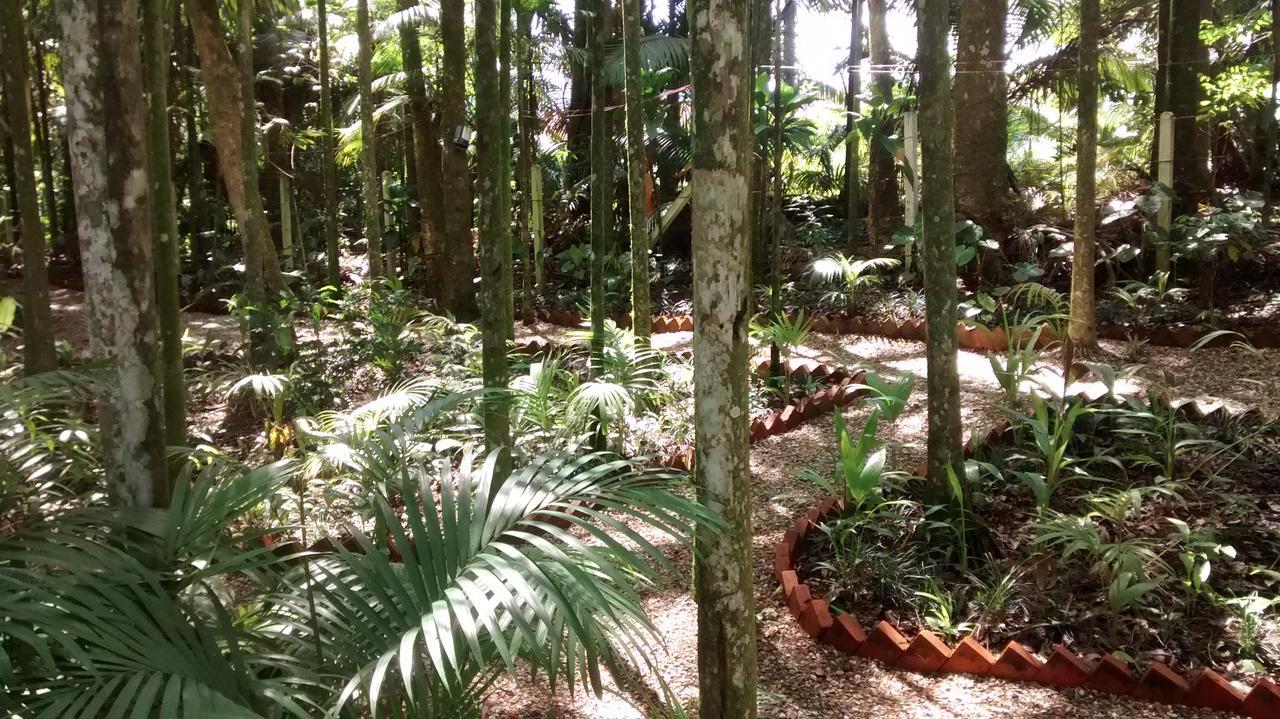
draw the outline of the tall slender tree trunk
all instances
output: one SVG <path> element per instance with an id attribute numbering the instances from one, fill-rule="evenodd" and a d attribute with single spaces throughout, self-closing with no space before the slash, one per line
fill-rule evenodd
<path id="1" fill-rule="evenodd" d="M 1276 85 L 1280 83 L 1280 0 L 1271 0 L 1270 5 L 1272 19 L 1270 48 L 1272 52 L 1270 74 L 1271 83 L 1264 127 L 1263 141 L 1265 145 L 1263 151 L 1262 191 L 1264 202 L 1262 212 L 1264 223 L 1271 218 L 1271 205 L 1274 189 L 1274 178 L 1277 162 L 1277 142 L 1280 141 L 1277 120 L 1278 101 Z"/>
<path id="2" fill-rule="evenodd" d="M 1007 83 L 1005 72 L 1006 21 L 1008 13 L 1008 0 L 969 0 L 962 5 L 958 34 L 954 97 L 956 115 L 966 119 L 964 141 L 955 144 L 955 198 L 958 211 L 979 224 L 999 240 L 1007 234 L 1009 202 L 1007 159 L 1008 130 Z"/>
<path id="3" fill-rule="evenodd" d="M 512 0 L 499 0 L 499 88 L 498 107 L 499 131 L 502 139 L 501 150 L 501 182 L 497 189 L 505 240 L 499 246 L 503 294 L 506 303 L 505 326 L 508 341 L 514 341 L 514 277 L 511 226 L 513 200 L 511 186 L 513 172 L 512 161 L 511 125 L 512 89 L 511 77 L 512 43 Z"/>
<path id="4" fill-rule="evenodd" d="M 409 100 L 408 117 L 411 130 L 411 151 L 407 169 L 412 169 L 416 181 L 414 197 L 417 203 L 421 220 L 420 234 L 413 239 L 420 256 L 427 259 L 441 242 L 444 231 L 443 220 L 443 202 L 440 185 L 439 130 L 428 100 L 423 70 L 423 58 L 416 25 L 404 25 L 400 30 L 401 55 L 406 77 L 406 89 Z M 444 281 L 432 264 L 427 263 L 429 292 L 436 293 L 436 287 Z M 418 6 L 417 0 L 397 0 L 400 10 L 408 10 Z"/>
<path id="5" fill-rule="evenodd" d="M 645 179 L 648 175 L 645 136 L 645 120 L 642 101 L 643 91 L 639 47 L 642 37 L 640 0 L 622 0 L 623 14 L 624 44 L 626 146 L 628 178 L 628 211 L 631 252 L 631 288 L 632 328 L 639 343 L 648 346 L 651 328 L 649 254 L 649 225 L 651 218 L 647 217 L 647 198 Z"/>
<path id="6" fill-rule="evenodd" d="M 859 189 L 860 140 L 854 119 L 861 110 L 859 96 L 861 92 L 860 74 L 861 54 L 861 8 L 862 0 L 851 0 L 850 25 L 850 47 L 848 63 L 846 98 L 846 146 L 845 162 L 847 254 L 852 257 L 856 255 L 863 246 L 861 220 L 861 201 Z"/>
<path id="7" fill-rule="evenodd" d="M 903 210 L 897 183 L 897 174 L 894 159 L 880 138 L 894 133 L 894 121 L 886 118 L 877 127 L 868 144 L 868 216 L 867 220 L 868 256 L 876 256 L 890 240 L 894 231 L 900 226 Z M 882 71 L 875 73 L 873 85 L 882 103 L 887 103 L 892 99 L 894 80 L 892 75 L 882 70 L 892 63 L 891 49 L 888 38 L 886 0 L 867 0 L 869 20 L 869 46 L 871 65 Z"/>
<path id="8" fill-rule="evenodd" d="M 957 366 L 957 295 L 956 282 L 953 175 L 954 114 L 948 44 L 948 0 L 918 0 L 918 51 L 922 186 L 923 246 L 921 255 L 927 311 L 927 476 L 934 488 L 946 487 L 948 469 L 962 461 L 959 386 Z"/>
<path id="9" fill-rule="evenodd" d="M 360 91 L 359 109 L 361 132 L 361 170 L 363 197 L 364 229 L 367 246 L 368 274 L 373 278 L 385 275 L 382 247 L 381 210 L 381 194 L 378 169 L 378 144 L 373 117 L 374 107 L 372 84 L 373 80 L 371 67 L 373 47 L 368 6 L 368 0 L 357 0 L 358 71 Z"/>
<path id="10" fill-rule="evenodd" d="M 168 92 L 170 71 L 169 22 L 164 0 L 143 0 L 143 54 L 146 60 L 146 80 L 148 95 L 148 156 L 150 171 L 154 273 L 158 325 L 161 344 L 161 369 L 165 440 L 170 446 L 186 445 L 186 391 L 183 367 L 179 285 L 180 263 L 176 201 L 172 170 Z"/>
<path id="11" fill-rule="evenodd" d="M 1207 49 L 1200 40 L 1199 32 L 1204 6 L 1203 0 L 1172 0 L 1169 33 L 1168 108 L 1174 115 L 1174 170 L 1175 214 L 1193 213 L 1199 204 L 1209 200 L 1212 193 L 1212 181 L 1209 164 L 1210 145 L 1208 132 L 1198 116 L 1202 94 L 1200 80 L 1208 65 Z"/>
<path id="12" fill-rule="evenodd" d="M 212 244 L 210 237 L 209 208 L 206 200 L 199 134 L 199 103 L 190 69 L 193 59 L 194 41 L 188 28 L 184 34 L 182 68 L 183 90 L 186 105 L 184 113 L 185 124 L 187 189 L 190 209 L 188 220 L 193 267 L 198 271 L 206 269 L 211 258 Z"/>
<path id="13" fill-rule="evenodd" d="M 504 207 L 500 187 L 509 181 L 503 173 L 503 154 L 509 152 L 509 138 L 502 133 L 503 125 L 500 114 L 506 110 L 500 106 L 498 27 L 498 0 L 475 0 L 476 64 L 474 74 L 476 92 L 478 195 L 480 278 L 481 283 L 480 302 L 482 349 L 482 370 L 484 385 L 491 388 L 505 388 L 508 384 L 507 344 L 512 318 L 502 264 L 510 255 L 509 217 L 503 214 Z M 509 400 L 504 393 L 484 397 L 481 410 L 487 449 L 491 452 L 510 449 Z M 510 465 L 507 457 L 498 471 L 504 477 Z"/>
<path id="14" fill-rule="evenodd" d="M 261 308 L 266 300 L 269 288 L 277 289 L 283 286 L 262 203 L 257 164 L 257 113 L 253 93 L 252 32 L 252 2 L 244 2 L 237 24 L 241 58 L 238 66 L 224 37 L 218 0 L 187 0 L 186 7 L 196 43 L 210 125 L 229 204 L 233 211 L 244 254 L 245 276 L 244 293 L 250 304 Z M 259 364 L 267 359 L 263 353 L 265 327 L 250 327 L 250 354 L 252 363 Z"/>
<path id="15" fill-rule="evenodd" d="M 796 84 L 798 75 L 796 69 L 796 45 L 798 26 L 797 0 L 782 0 L 780 13 L 781 23 L 779 40 L 781 45 L 783 72 L 783 77 L 786 83 L 792 85 Z"/>
<path id="16" fill-rule="evenodd" d="M 1168 109 L 1169 85 L 1169 35 L 1172 0 L 1157 0 L 1156 29 L 1156 47 L 1157 65 L 1155 74 L 1153 91 L 1154 99 L 1153 127 L 1158 127 L 1161 114 Z M 1150 176 L 1154 180 L 1158 173 L 1158 152 L 1159 138 L 1153 133 L 1150 155 Z"/>
<path id="17" fill-rule="evenodd" d="M 165 464 L 158 335 L 152 270 L 151 208 L 148 184 L 145 105 L 139 43 L 137 0 L 58 0 L 63 62 L 79 230 L 94 356 L 113 361 L 114 381 L 104 382 L 98 410 L 109 484 L 123 504 L 135 506 L 167 506 L 169 486 Z"/>
<path id="18" fill-rule="evenodd" d="M 50 307 L 45 234 L 41 221 L 31 138 L 30 100 L 25 32 L 21 6 L 18 2 L 0 2 L 0 69 L 3 73 L 7 125 L 11 139 L 11 154 L 23 259 L 23 352 L 24 372 L 29 375 L 56 369 L 57 364 Z M 46 185 L 52 181 L 52 177 L 46 177 Z"/>
<path id="19" fill-rule="evenodd" d="M 570 63 L 570 93 L 567 122 L 567 148 L 569 157 L 566 163 L 566 175 L 564 185 L 566 189 L 572 188 L 588 176 L 590 169 L 591 112 L 592 108 L 591 69 L 578 63 Z M 595 0 L 574 0 L 572 44 L 575 49 L 581 51 L 588 50 L 589 39 L 593 34 L 594 22 L 590 16 L 595 8 Z"/>
<path id="20" fill-rule="evenodd" d="M 784 228 L 783 203 L 783 132 L 782 87 L 788 76 L 783 65 L 786 48 L 786 37 L 794 31 L 787 28 L 787 8 L 794 8 L 793 3 L 787 2 L 778 14 L 782 26 L 774 44 L 773 73 L 770 155 L 770 175 L 771 179 L 769 216 L 770 236 L 770 268 L 769 277 L 770 321 L 776 323 L 782 319 L 781 289 L 782 285 L 782 264 L 781 251 Z M 776 341 L 770 344 L 770 377 L 776 381 L 780 381 L 788 377 L 782 365 L 781 350 Z"/>
<path id="21" fill-rule="evenodd" d="M 440 0 L 440 31 L 443 51 L 440 77 L 441 147 L 441 176 L 444 202 L 445 236 L 438 255 L 431 258 L 430 262 L 439 265 L 444 273 L 440 301 L 444 308 L 462 319 L 474 319 L 477 313 L 476 295 L 473 283 L 475 275 L 475 254 L 472 241 L 472 188 L 466 148 L 456 143 L 453 138 L 456 129 L 467 125 L 466 108 L 466 61 L 465 5 L 463 0 Z"/>
<path id="22" fill-rule="evenodd" d="M 518 234 L 517 245 L 520 249 L 521 279 L 521 291 L 520 314 L 522 321 L 528 324 L 534 321 L 532 292 L 535 258 L 533 248 L 532 218 L 533 208 L 532 174 L 536 161 L 534 154 L 536 150 L 534 104 L 532 40 L 532 12 L 521 8 L 517 13 L 517 40 L 518 44 L 516 101 L 517 107 L 517 134 L 519 141 L 519 157 L 517 182 L 520 199 L 517 227 Z"/>
<path id="23" fill-rule="evenodd" d="M 592 378 L 600 377 L 603 370 L 605 318 L 605 259 L 610 243 L 612 212 L 612 166 L 609 162 L 610 153 L 607 144 L 612 142 L 605 110 L 607 106 L 607 83 L 604 75 L 605 49 L 609 39 L 608 19 L 610 11 L 611 0 L 595 0 L 591 26 L 592 30 L 588 46 L 591 77 L 591 102 L 590 247 L 591 253 L 590 276 L 590 361 Z M 604 427 L 598 421 L 595 439 L 597 449 L 603 449 Z"/>
<path id="24" fill-rule="evenodd" d="M 336 164 L 331 91 L 331 78 L 327 15 L 327 0 L 317 0 L 319 48 L 320 96 L 319 100 L 320 128 L 321 136 L 319 146 L 321 155 L 322 181 L 322 199 L 324 215 L 324 228 L 326 259 L 326 272 L 328 283 L 335 288 L 340 287 L 339 242 L 336 190 Z"/>
<path id="25" fill-rule="evenodd" d="M 42 188 L 47 218 L 48 234 L 50 238 L 60 239 L 61 231 L 56 198 L 51 126 L 49 115 L 49 88 L 47 84 L 43 41 L 35 36 L 34 31 L 31 35 L 33 64 L 35 75 L 35 82 L 32 89 L 38 112 L 36 130 L 36 137 L 42 177 Z M 35 19 L 39 2 L 32 0 L 32 18 Z"/>
<path id="26" fill-rule="evenodd" d="M 722 0 L 688 0 L 692 52 L 693 112 L 693 189 L 692 194 L 694 289 L 695 475 L 698 498 L 725 519 L 725 528 L 696 530 L 695 591 L 698 613 L 699 712 L 704 719 L 755 719 L 757 712 L 756 625 L 752 581 L 751 484 L 748 439 L 749 406 L 747 376 L 749 355 L 750 283 L 751 165 L 754 146 L 751 115 L 753 98 L 749 12 L 747 4 Z"/>
<path id="27" fill-rule="evenodd" d="M 1080 0 L 1080 25 L 1078 89 L 1077 147 L 1074 242 L 1070 304 L 1069 343 L 1074 353 L 1088 352 L 1097 346 L 1095 314 L 1096 183 L 1098 91 L 1098 67 L 1100 20 L 1099 0 Z"/>

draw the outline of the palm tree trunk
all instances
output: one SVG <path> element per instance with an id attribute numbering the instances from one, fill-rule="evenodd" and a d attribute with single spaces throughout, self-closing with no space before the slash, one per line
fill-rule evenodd
<path id="1" fill-rule="evenodd" d="M 260 184 L 258 124 L 257 102 L 255 92 L 256 72 L 254 60 L 254 0 L 246 0 L 238 4 L 238 22 L 240 102 L 238 108 L 240 112 L 241 146 L 242 153 L 245 214 L 244 220 L 248 225 L 248 231 L 255 240 L 262 279 L 261 284 L 265 292 L 274 293 L 282 291 L 284 287 L 275 247 L 272 241 Z"/>
<path id="2" fill-rule="evenodd" d="M 981 225 L 998 240 L 1007 234 L 1008 196 L 1007 146 L 1008 142 L 1007 80 L 1004 70 L 1008 0 L 970 0 L 962 5 L 958 36 L 954 97 L 956 115 L 965 118 L 966 130 L 964 140 L 955 145 L 955 195 L 957 211 Z"/>
<path id="3" fill-rule="evenodd" d="M 505 215 L 500 186 L 507 184 L 502 155 L 509 154 L 509 137 L 503 134 L 500 80 L 498 74 L 499 51 L 497 34 L 499 29 L 498 0 L 477 0 L 475 7 L 476 64 L 474 73 L 476 93 L 479 249 L 481 286 L 480 303 L 482 350 L 482 372 L 485 388 L 506 388 L 508 383 L 507 343 L 511 332 L 512 317 L 503 265 L 504 257 L 510 262 L 509 216 Z M 509 400 L 504 393 L 485 397 L 482 406 L 482 417 L 487 449 L 491 452 L 510 449 Z M 510 467 L 509 456 L 505 454 L 498 476 L 505 477 Z"/>
<path id="4" fill-rule="evenodd" d="M 860 211 L 861 200 L 859 190 L 860 140 L 855 123 L 855 117 L 860 109 L 859 95 L 861 91 L 860 80 L 861 46 L 861 0 L 851 0 L 849 65 L 847 75 L 846 104 L 846 151 L 845 162 L 847 255 L 854 257 L 863 245 Z"/>
<path id="5" fill-rule="evenodd" d="M 186 391 L 183 367 L 179 285 L 180 263 L 180 241 L 172 167 L 168 94 L 170 62 L 168 17 L 164 0 L 143 0 L 143 55 L 146 60 L 147 108 L 149 124 L 148 151 L 152 215 L 152 231 L 156 301 L 161 347 L 161 368 L 165 439 L 170 446 L 186 445 Z"/>
<path id="6" fill-rule="evenodd" d="M 326 273 L 329 284 L 335 288 L 340 287 L 341 281 L 339 261 L 339 241 L 336 190 L 335 148 L 331 93 L 330 60 L 327 20 L 327 0 L 318 0 L 317 5 L 318 20 L 320 91 L 319 107 L 321 136 L 319 145 L 321 156 L 325 246 L 326 250 Z"/>
<path id="7" fill-rule="evenodd" d="M 591 105 L 590 242 L 591 256 L 590 275 L 591 377 L 598 378 L 603 370 L 605 315 L 605 260 L 609 245 L 612 215 L 612 167 L 609 162 L 609 149 L 606 145 L 612 141 L 608 128 L 608 119 L 605 111 L 607 86 L 604 75 L 605 47 L 609 39 L 608 24 L 610 0 L 595 0 L 589 44 L 591 81 Z M 603 422 L 598 422 L 595 440 L 597 449 L 603 449 L 604 435 Z"/>
<path id="8" fill-rule="evenodd" d="M 420 221 L 420 232 L 414 239 L 420 257 L 425 259 L 436 253 L 443 234 L 443 200 L 439 183 L 440 173 L 440 159 L 437 151 L 439 131 L 429 105 L 423 71 L 423 58 L 416 25 L 403 25 L 399 32 L 402 62 L 406 75 L 406 93 L 410 99 L 408 111 L 411 134 L 406 143 L 412 150 L 406 169 L 411 169 L 415 180 L 414 187 Z M 443 279 L 435 272 L 436 266 L 429 262 L 424 262 L 429 274 L 428 283 L 433 296 Z M 398 0 L 399 10 L 409 10 L 419 6 L 418 0 Z"/>
<path id="9" fill-rule="evenodd" d="M 371 278 L 382 277 L 385 273 L 382 246 L 381 207 L 382 202 L 378 170 L 378 144 L 373 116 L 374 106 L 372 83 L 372 57 L 373 47 L 368 6 L 368 0 L 357 0 L 358 71 L 360 92 L 359 108 L 361 132 L 361 169 L 363 200 L 364 233 L 367 245 L 368 273 Z"/>
<path id="10" fill-rule="evenodd" d="M 944 497 L 948 470 L 962 460 L 959 386 L 957 366 L 957 303 L 954 218 L 953 159 L 954 115 L 948 45 L 948 0 L 918 0 L 918 51 L 922 186 L 923 246 L 921 256 L 927 312 L 927 467 L 929 480 L 936 494 Z"/>
<path id="11" fill-rule="evenodd" d="M 165 464 L 158 335 L 152 271 L 151 207 L 147 177 L 147 131 L 136 0 L 60 0 L 58 7 L 62 32 L 63 82 L 66 90 L 75 191 L 94 356 L 112 361 L 113 380 L 103 383 L 98 409 L 108 483 L 123 505 L 148 507 L 168 505 L 169 483 Z"/>
<path id="12" fill-rule="evenodd" d="M 440 302 L 443 307 L 461 319 L 467 320 L 475 318 L 477 312 L 476 295 L 473 284 L 475 273 L 475 255 L 472 239 L 472 187 L 466 147 L 456 143 L 453 136 L 456 129 L 467 125 L 466 106 L 467 60 L 465 22 L 465 5 L 463 0 L 440 0 L 440 27 L 442 50 L 440 85 L 441 176 L 445 214 L 445 236 L 439 254 L 430 260 L 441 267 L 443 274 Z"/>
<path id="13" fill-rule="evenodd" d="M 753 719 L 757 716 L 756 628 L 752 580 L 751 488 L 748 439 L 749 412 L 747 374 L 749 354 L 751 165 L 754 146 L 751 117 L 753 98 L 749 12 L 748 4 L 688 0 L 693 91 L 693 189 L 692 196 L 694 284 L 695 478 L 699 500 L 723 518 L 725 527 L 696 529 L 695 591 L 698 613 L 699 712 L 704 719 L 736 718 Z"/>
<path id="14" fill-rule="evenodd" d="M 60 239 L 61 233 L 56 197 L 52 141 L 49 116 L 49 91 L 46 75 L 43 40 L 35 37 L 34 30 L 31 35 L 33 63 L 35 74 L 33 92 L 38 112 L 36 131 L 37 148 L 39 153 L 45 206 L 48 224 L 48 237 Z M 38 2 L 32 1 L 32 19 L 36 17 Z"/>
<path id="15" fill-rule="evenodd" d="M 787 7 L 794 13 L 794 5 L 789 1 L 778 15 L 784 27 L 779 28 L 778 39 L 774 44 L 773 69 L 771 148 L 770 233 L 770 321 L 777 323 L 781 318 L 781 299 L 782 269 L 781 246 L 784 220 L 783 213 L 783 117 L 781 87 L 788 77 L 783 68 L 783 58 L 786 51 L 785 40 L 793 31 L 787 27 Z M 787 376 L 781 362 L 781 351 L 777 342 L 770 345 L 770 377 L 776 381 Z M 794 25 L 794 15 L 790 21 Z"/>
<path id="16" fill-rule="evenodd" d="M 0 62 L 3 66 L 6 116 L 11 142 L 10 157 L 13 163 L 13 177 L 23 256 L 23 349 L 24 372 L 29 375 L 56 369 L 57 364 L 49 299 L 49 285 L 46 256 L 47 248 L 46 238 L 41 221 L 31 141 L 31 125 L 25 25 L 20 4 L 16 2 L 0 3 Z M 46 185 L 52 181 L 52 177 L 45 177 Z"/>
<path id="17" fill-rule="evenodd" d="M 1193 213 L 1199 204 L 1208 201 L 1212 193 L 1212 182 L 1209 165 L 1209 134 L 1198 117 L 1202 95 L 1200 81 L 1208 66 L 1207 49 L 1200 40 L 1199 31 L 1203 13 L 1204 0 L 1172 0 L 1169 37 L 1169 63 L 1168 108 L 1174 115 L 1174 190 L 1176 197 L 1175 214 Z"/>
<path id="18" fill-rule="evenodd" d="M 511 100 L 512 20 L 512 0 L 500 0 L 499 13 L 499 90 L 498 107 L 499 129 L 502 140 L 501 149 L 501 181 L 497 189 L 500 206 L 500 213 L 505 241 L 498 246 L 502 273 L 502 289 L 506 307 L 504 323 L 508 341 L 514 341 L 514 319 L 515 315 L 513 258 L 511 236 L 511 223 L 513 202 L 510 179 L 513 175 L 511 133 Z"/>
<path id="19" fill-rule="evenodd" d="M 534 105 L 532 38 L 531 30 L 532 12 L 522 9 L 517 11 L 517 40 L 518 44 L 516 101 L 517 105 L 517 135 L 519 139 L 519 157 L 517 183 L 520 195 L 519 214 L 516 225 L 518 233 L 517 245 L 520 249 L 521 279 L 520 317 L 527 324 L 534 322 L 533 307 L 533 264 L 537 261 L 532 250 L 532 173 L 536 160 L 534 153 L 536 147 Z"/>
<path id="20" fill-rule="evenodd" d="M 893 233 L 900 225 L 903 211 L 897 183 L 897 174 L 894 159 L 880 138 L 894 133 L 894 120 L 886 119 L 879 124 L 868 144 L 868 216 L 867 220 L 868 256 L 874 257 L 880 254 L 881 248 L 889 242 Z M 869 20 L 869 45 L 871 64 L 882 71 L 875 74 L 874 84 L 877 95 L 882 103 L 888 103 L 892 98 L 894 83 L 892 75 L 882 70 L 892 63 L 891 49 L 888 38 L 886 0 L 867 0 Z"/>
<path id="21" fill-rule="evenodd" d="M 1096 184 L 1098 91 L 1098 46 L 1100 31 L 1100 17 L 1099 0 L 1080 0 L 1080 47 L 1079 51 L 1077 145 L 1074 242 L 1070 303 L 1069 344 L 1075 354 L 1092 350 L 1097 344 L 1095 313 Z"/>
<path id="22" fill-rule="evenodd" d="M 631 289 L 632 327 L 638 342 L 648 347 L 651 327 L 649 259 L 649 218 L 646 217 L 648 204 L 644 181 L 647 174 L 647 163 L 645 140 L 645 121 L 642 100 L 643 92 L 640 61 L 641 23 L 640 0 L 622 0 L 623 9 L 626 131 L 626 144 L 628 179 L 628 210 L 631 251 Z"/>
<path id="23" fill-rule="evenodd" d="M 198 98 L 189 68 L 193 61 L 194 43 L 189 27 L 185 31 L 182 46 L 181 73 L 185 103 L 184 114 L 185 125 L 187 190 L 190 209 L 188 217 L 192 266 L 198 272 L 206 269 L 213 249 L 209 240 L 208 206 L 206 199 L 199 136 Z"/>

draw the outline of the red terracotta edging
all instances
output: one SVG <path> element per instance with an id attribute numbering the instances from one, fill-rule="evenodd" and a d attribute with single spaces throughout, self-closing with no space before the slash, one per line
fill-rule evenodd
<path id="1" fill-rule="evenodd" d="M 995 653 L 971 637 L 965 637 L 953 648 L 929 630 L 923 630 L 910 642 L 890 623 L 883 620 L 867 631 L 848 613 L 833 615 L 824 599 L 815 596 L 806 584 L 799 582 L 795 563 L 808 536 L 824 520 L 839 516 L 844 510 L 842 500 L 829 495 L 798 519 L 774 548 L 774 572 L 780 584 L 785 605 L 810 637 L 845 653 L 876 660 L 893 667 L 911 671 L 987 675 L 1014 681 L 1027 681 L 1058 688 L 1081 687 L 1152 702 L 1217 709 L 1257 719 L 1280 719 L 1280 687 L 1269 677 L 1259 678 L 1247 693 L 1213 670 L 1205 668 L 1185 677 L 1162 662 L 1150 662 L 1142 674 L 1133 673 L 1127 663 L 1109 653 L 1092 662 L 1057 644 L 1045 660 L 1012 640 Z M 1199 418 L 1221 417 L 1227 409 L 1189 400 L 1173 405 L 1180 411 Z M 1006 421 L 987 432 L 987 443 L 1000 439 L 1010 428 Z M 1256 408 L 1239 414 L 1267 418 Z M 965 446 L 966 455 L 972 448 L 972 436 Z"/>

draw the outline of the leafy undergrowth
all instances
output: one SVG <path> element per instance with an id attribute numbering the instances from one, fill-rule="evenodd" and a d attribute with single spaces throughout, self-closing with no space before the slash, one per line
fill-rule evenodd
<path id="1" fill-rule="evenodd" d="M 1035 400 L 1032 412 L 1016 417 L 1013 427 L 992 444 L 976 448 L 965 472 L 943 489 L 928 487 L 923 479 L 883 475 L 869 483 L 864 472 L 862 502 L 852 500 L 845 517 L 824 523 L 799 562 L 803 578 L 836 609 L 852 613 L 866 626 L 886 617 L 908 634 L 927 628 L 953 641 L 969 633 L 997 648 L 1012 639 L 1040 651 L 1061 643 L 1084 655 L 1111 651 L 1140 665 L 1159 659 L 1184 670 L 1208 666 L 1234 677 L 1280 673 L 1280 571 L 1280 424 L 1254 416 L 1193 418 L 1159 401 L 1119 400 L 1091 404 L 1078 399 L 1066 402 Z"/>

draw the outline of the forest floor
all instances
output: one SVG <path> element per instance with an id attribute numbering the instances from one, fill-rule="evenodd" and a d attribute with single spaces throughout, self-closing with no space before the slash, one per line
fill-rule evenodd
<path id="1" fill-rule="evenodd" d="M 963 675 L 923 675 L 889 669 L 873 661 L 851 657 L 812 642 L 784 607 L 772 566 L 773 547 L 798 516 L 819 500 L 822 491 L 798 476 L 803 468 L 825 471 L 834 463 L 834 415 L 825 414 L 784 435 L 774 436 L 752 447 L 754 578 L 757 611 L 761 717 L 788 719 L 987 717 L 1125 717 L 1131 719 L 1228 716 L 1217 712 L 1145 703 L 1085 690 L 1057 691 L 1036 685 Z M 1180 350 L 1147 346 L 1134 376 L 1118 384 L 1117 391 L 1136 392 L 1162 388 L 1173 397 L 1202 399 L 1238 407 L 1259 406 L 1272 415 L 1280 410 L 1280 351 L 1251 352 L 1244 349 Z M 854 369 L 874 369 L 888 376 L 911 372 L 921 378 L 905 412 L 885 436 L 893 447 L 892 469 L 911 471 L 923 460 L 925 435 L 924 343 L 869 337 L 814 334 L 794 355 L 827 361 Z M 625 690 L 609 682 L 601 699 L 587 692 L 551 694 L 542 680 L 523 674 L 502 678 L 491 694 L 484 716 L 494 719 L 598 718 L 618 719 L 654 716 L 661 688 L 654 670 L 641 668 Z M 645 593 L 645 606 L 663 641 L 651 661 L 683 707 L 693 706 L 697 696 L 696 611 L 689 585 L 690 554 L 684 547 L 670 546 L 675 572 L 670 572 Z M 1000 391 L 986 356 L 962 350 L 959 355 L 965 433 L 985 431 L 1000 419 Z M 540 324 L 517 329 L 518 339 L 537 337 L 565 342 L 564 329 Z M 655 334 L 654 346 L 673 352 L 690 348 L 691 333 Z M 1119 366 L 1124 343 L 1103 343 L 1104 360 Z M 860 426 L 867 410 L 856 405 L 843 410 L 853 426 Z M 1061 377 L 1046 367 L 1042 376 L 1061 385 Z"/>

